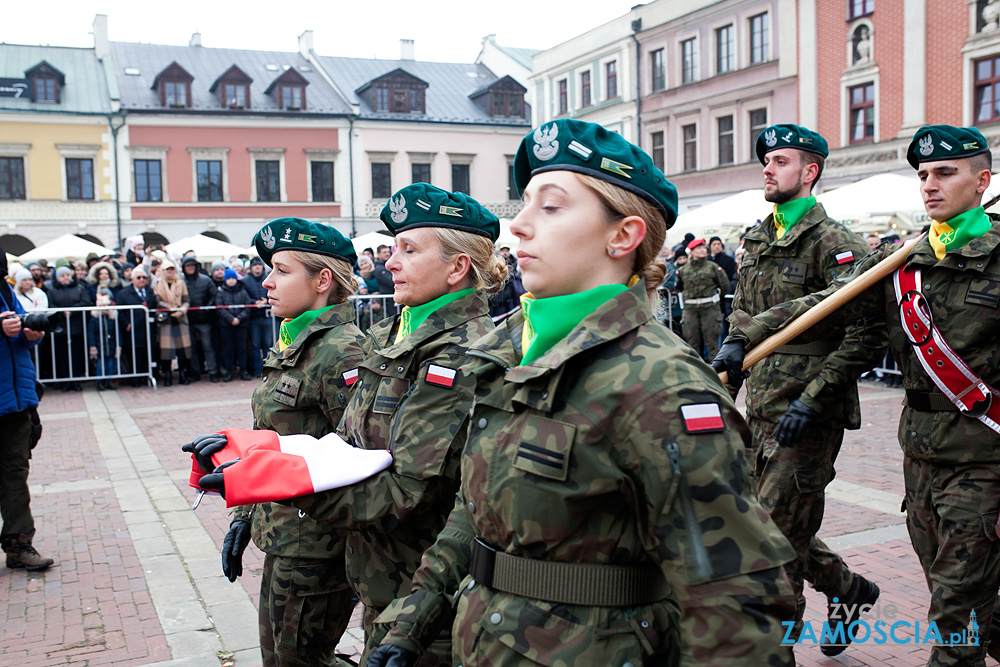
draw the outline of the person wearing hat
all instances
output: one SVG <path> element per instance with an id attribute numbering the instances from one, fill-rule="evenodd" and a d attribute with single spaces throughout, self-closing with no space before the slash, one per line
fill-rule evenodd
<path id="1" fill-rule="evenodd" d="M 388 469 L 354 485 L 291 499 L 289 503 L 328 528 L 347 535 L 347 577 L 364 606 L 365 649 L 362 664 L 388 629 L 389 617 L 376 627 L 376 617 L 396 598 L 407 594 L 424 550 L 432 545 L 454 505 L 458 486 L 459 462 L 475 391 L 474 379 L 462 370 L 470 344 L 494 328 L 488 313 L 488 294 L 497 290 L 506 276 L 506 267 L 492 247 L 499 234 L 499 219 L 467 194 L 449 192 L 426 183 L 414 183 L 393 194 L 381 213 L 381 220 L 395 237 L 395 250 L 385 262 L 394 282 L 393 301 L 403 307 L 401 314 L 376 322 L 367 333 L 375 348 L 350 379 L 356 385 L 338 431 L 354 447 L 392 451 L 394 461 Z M 451 639 L 447 634 L 431 645 L 421 665 L 452 666 Z M 278 229 L 273 237 L 276 245 L 296 236 Z"/>
<path id="2" fill-rule="evenodd" d="M 224 274 L 224 285 L 216 292 L 214 305 L 220 309 L 215 311 L 220 330 L 223 355 L 218 361 L 223 382 L 229 382 L 237 375 L 243 380 L 250 380 L 251 376 L 246 366 L 246 345 L 250 314 L 248 304 L 253 303 L 235 269 L 227 268 Z"/>
<path id="3" fill-rule="evenodd" d="M 1000 660 L 1000 637 L 994 605 L 1000 585 L 1000 551 L 997 547 L 1000 499 L 1000 403 L 995 399 L 1000 383 L 1000 341 L 996 333 L 1000 328 L 1000 216 L 985 213 L 981 201 L 991 181 L 992 158 L 988 142 L 977 128 L 935 125 L 919 128 L 908 147 L 907 159 L 919 177 L 921 194 L 931 223 L 928 235 L 914 246 L 903 267 L 842 308 L 844 319 L 866 318 L 879 325 L 901 370 L 906 397 L 898 430 L 903 456 L 904 503 L 911 542 L 923 568 L 930 593 L 929 619 L 943 636 L 968 629 L 973 612 L 982 637 L 977 645 L 950 646 L 940 643 L 932 645 L 927 665 L 983 665 L 986 652 Z M 749 349 L 801 313 L 847 283 L 836 283 L 823 291 L 783 304 L 740 323 L 736 332 Z M 884 243 L 858 265 L 855 276 L 878 264 L 896 249 Z"/>
<path id="4" fill-rule="evenodd" d="M 82 390 L 80 380 L 86 376 L 87 357 L 86 330 L 86 312 L 81 310 L 65 310 L 90 306 L 94 303 L 90 298 L 85 282 L 77 279 L 74 267 L 67 262 L 55 269 L 55 277 L 48 290 L 49 308 L 54 311 L 61 311 L 61 331 L 54 331 L 51 346 L 47 344 L 38 350 L 43 377 L 49 377 L 49 369 L 54 369 L 56 379 L 65 380 L 61 384 L 62 391 Z M 50 357 L 54 355 L 55 359 L 53 364 Z"/>
<path id="5" fill-rule="evenodd" d="M 189 310 L 188 316 L 194 352 L 191 359 L 191 381 L 198 382 L 204 360 L 204 370 L 208 373 L 210 381 L 214 383 L 220 381 L 212 333 L 213 327 L 217 327 L 215 310 Z M 212 279 L 201 270 L 201 266 L 196 257 L 188 255 L 181 260 L 181 270 L 188 291 L 191 309 L 207 306 L 214 306 L 218 289 Z"/>
<path id="6" fill-rule="evenodd" d="M 827 596 L 830 627 L 841 621 L 845 628 L 857 617 L 837 618 L 839 609 L 874 603 L 879 594 L 878 586 L 851 571 L 841 557 L 815 536 L 823 521 L 825 488 L 834 479 L 834 465 L 846 429 L 860 428 L 860 408 L 856 379 L 879 362 L 884 352 L 885 338 L 872 336 L 863 323 L 834 317 L 783 347 L 751 370 L 748 378 L 747 412 L 753 437 L 754 475 L 759 499 L 796 549 L 797 559 L 787 569 L 798 598 L 797 637 L 805 609 L 804 580 Z M 829 216 L 811 193 L 822 173 L 829 146 L 819 133 L 793 124 L 778 124 L 765 129 L 756 140 L 756 154 L 763 167 L 765 199 L 774 205 L 774 212 L 744 235 L 744 249 L 730 322 L 739 324 L 774 305 L 825 289 L 870 252 L 862 238 Z M 730 333 L 712 366 L 722 370 L 737 364 L 728 360 L 738 357 L 742 364 L 744 342 Z M 845 641 L 821 647 L 825 655 L 840 654 L 852 638 L 848 635 Z M 742 369 L 728 379 L 737 388 L 744 376 Z"/>
<path id="7" fill-rule="evenodd" d="M 708 249 L 704 237 L 690 241 L 686 246 L 690 261 L 678 270 L 677 290 L 683 294 L 682 336 L 700 358 L 706 353 L 708 361 L 714 359 L 719 349 L 719 339 L 722 329 L 722 310 L 719 302 L 728 294 L 729 282 L 723 269 L 717 264 L 708 260 Z"/>
<path id="8" fill-rule="evenodd" d="M 710 368 L 654 318 L 650 304 L 665 272 L 659 253 L 677 210 L 677 193 L 649 156 L 617 134 L 593 123 L 558 119 L 525 136 L 516 154 L 513 175 L 525 205 L 510 226 L 520 241 L 517 258 L 528 293 L 521 297 L 522 308 L 470 347 L 468 370 L 478 381 L 461 463 L 461 489 L 448 523 L 424 558 L 410 595 L 395 602 L 379 619 L 395 621 L 386 641 L 368 663 L 368 667 L 413 665 L 442 629 L 454 625 L 454 665 L 707 665 L 738 660 L 747 665 L 792 665 L 791 650 L 782 644 L 782 621 L 794 617 L 794 597 L 781 565 L 793 556 L 787 541 L 752 497 L 744 451 L 749 443 L 745 422 Z"/>
<path id="9" fill-rule="evenodd" d="M 249 361 L 247 368 L 254 377 L 260 377 L 262 373 L 262 363 L 273 343 L 271 319 L 267 305 L 267 291 L 262 282 L 266 279 L 265 264 L 258 256 L 250 259 L 249 270 L 242 283 L 254 307 L 250 309 L 248 357 Z"/>
<path id="10" fill-rule="evenodd" d="M 281 435 L 306 434 L 319 438 L 335 431 L 356 387 L 357 370 L 371 345 L 354 323 L 354 308 L 347 298 L 355 292 L 351 268 L 358 258 L 349 240 L 331 226 L 298 218 L 279 218 L 268 223 L 253 238 L 260 260 L 272 269 L 262 283 L 275 317 L 281 319 L 279 339 L 263 363 L 263 374 L 251 400 L 255 429 L 269 429 Z M 345 572 L 345 540 L 328 525 L 292 507 L 272 502 L 238 507 L 223 545 L 223 572 L 232 583 L 243 573 L 242 556 L 251 538 L 265 554 L 259 606 L 259 625 L 263 665 L 341 665 L 335 649 L 348 625 L 356 602 Z M 202 452 L 195 445 L 201 438 L 183 448 L 209 460 L 218 441 Z"/>
<path id="11" fill-rule="evenodd" d="M 189 297 L 185 281 L 179 276 L 175 265 L 172 260 L 165 258 L 160 261 L 159 278 L 154 285 L 153 290 L 160 309 L 167 309 L 157 314 L 161 375 L 167 388 L 172 385 L 172 363 L 174 358 L 178 360 L 179 382 L 183 385 L 190 384 L 188 360 L 192 357 L 192 346 L 187 316 Z"/>

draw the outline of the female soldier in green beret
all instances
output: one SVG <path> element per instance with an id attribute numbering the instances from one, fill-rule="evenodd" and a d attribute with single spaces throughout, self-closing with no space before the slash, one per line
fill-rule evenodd
<path id="1" fill-rule="evenodd" d="M 262 378 L 252 397 L 254 429 L 270 429 L 281 435 L 306 434 L 319 438 L 336 430 L 353 391 L 353 379 L 369 347 L 365 335 L 354 325 L 354 307 L 346 298 L 356 291 L 351 268 L 358 259 L 351 243 L 332 227 L 295 218 L 281 218 L 266 224 L 253 239 L 259 255 L 272 270 L 263 282 L 274 316 L 283 318 L 278 340 L 265 361 Z M 335 649 L 350 620 L 356 601 L 345 576 L 345 542 L 336 530 L 294 508 L 274 503 L 238 507 L 222 548 L 223 573 L 233 582 L 242 572 L 242 556 L 252 533 L 253 541 L 265 554 L 259 605 L 261 648 L 264 666 L 308 665 L 318 666 L 345 664 L 336 659 Z M 218 444 L 198 448 L 206 470 L 211 472 L 210 456 L 225 444 L 224 436 Z M 185 444 L 186 452 L 197 449 Z"/>
<path id="2" fill-rule="evenodd" d="M 559 119 L 525 137 L 515 159 L 515 177 L 525 205 L 510 229 L 520 240 L 518 260 L 527 294 L 520 310 L 470 348 L 468 369 L 478 382 L 461 469 L 461 489 L 456 507 L 413 579 L 412 594 L 391 604 L 379 621 L 394 622 L 385 644 L 375 650 L 367 666 L 411 666 L 445 627 L 454 623 L 454 664 L 483 666 L 538 665 L 792 665 L 791 647 L 782 646 L 782 620 L 794 618 L 795 601 L 782 567 L 793 555 L 787 541 L 753 499 L 744 452 L 750 441 L 746 425 L 713 371 L 653 317 L 649 300 L 664 275 L 658 254 L 677 208 L 675 189 L 642 151 L 598 125 Z"/>

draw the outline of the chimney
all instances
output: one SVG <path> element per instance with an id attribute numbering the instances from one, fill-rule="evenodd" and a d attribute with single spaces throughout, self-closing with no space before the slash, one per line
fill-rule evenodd
<path id="1" fill-rule="evenodd" d="M 299 54 L 304 58 L 308 59 L 314 49 L 313 30 L 305 30 L 298 38 L 298 46 Z"/>
<path id="2" fill-rule="evenodd" d="M 193 33 L 189 42 L 189 46 L 196 47 L 201 47 L 202 45 L 201 38 L 201 34 L 202 33 L 198 32 Z"/>
<path id="3" fill-rule="evenodd" d="M 400 53 L 401 51 L 400 60 L 415 60 L 415 54 L 414 39 L 400 39 Z"/>
<path id="4" fill-rule="evenodd" d="M 110 51 L 108 33 L 108 19 L 107 15 L 97 14 L 94 19 L 92 31 L 94 42 L 95 54 L 97 58 L 102 60 L 110 55 Z"/>

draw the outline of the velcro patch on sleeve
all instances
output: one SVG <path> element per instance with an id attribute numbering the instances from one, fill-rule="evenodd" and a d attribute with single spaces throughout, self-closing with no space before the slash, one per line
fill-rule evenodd
<path id="1" fill-rule="evenodd" d="M 454 384 L 457 372 L 457 370 L 434 364 L 429 364 L 425 378 L 427 383 L 448 388 L 451 388 Z"/>
<path id="2" fill-rule="evenodd" d="M 701 403 L 681 406 L 680 410 L 685 432 L 690 434 L 697 433 L 716 432 L 725 430 L 725 424 L 722 417 L 720 405 L 713 403 Z"/>
<path id="3" fill-rule="evenodd" d="M 839 265 L 853 261 L 855 259 L 852 251 L 845 251 L 835 255 L 835 259 Z"/>
<path id="4" fill-rule="evenodd" d="M 341 374 L 345 383 L 348 387 L 352 386 L 357 380 L 359 376 L 359 368 L 355 368 L 345 372 Z"/>

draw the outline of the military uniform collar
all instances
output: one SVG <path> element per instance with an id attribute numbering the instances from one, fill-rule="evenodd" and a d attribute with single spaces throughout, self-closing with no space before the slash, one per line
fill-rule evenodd
<path id="1" fill-rule="evenodd" d="M 346 300 L 323 312 L 307 325 L 297 337 L 284 349 L 277 353 L 279 361 L 293 360 L 304 342 L 317 332 L 355 322 L 355 310 L 353 302 Z"/>
<path id="2" fill-rule="evenodd" d="M 568 336 L 529 364 L 521 366 L 520 336 L 523 325 L 523 315 L 520 311 L 507 318 L 503 324 L 483 337 L 469 348 L 471 353 L 494 359 L 509 368 L 505 376 L 508 381 L 519 383 L 543 376 L 562 367 L 572 358 L 596 346 L 616 339 L 646 323 L 652 318 L 644 280 L 639 280 L 636 284 L 617 296 L 604 303 L 583 319 L 580 324 Z"/>
<path id="3" fill-rule="evenodd" d="M 379 322 L 370 329 L 371 335 L 375 338 L 380 354 L 388 358 L 397 358 L 413 351 L 429 339 L 444 331 L 456 328 L 471 320 L 488 315 L 489 307 L 487 296 L 484 291 L 480 289 L 434 311 L 413 331 L 397 344 L 391 344 L 398 326 L 399 316 Z"/>
<path id="4" fill-rule="evenodd" d="M 803 235 L 828 217 L 823 205 L 817 202 L 781 239 L 777 239 L 773 212 L 766 217 L 762 222 L 747 233 L 746 238 L 756 241 L 760 241 L 780 247 L 787 247 L 793 245 Z"/>
<path id="5" fill-rule="evenodd" d="M 975 262 L 975 260 L 990 256 L 1000 244 L 1000 216 L 993 214 L 988 214 L 992 224 L 991 229 L 981 237 L 972 240 L 959 248 L 947 251 L 943 260 L 938 260 L 926 235 L 911 251 L 909 262 L 925 266 L 940 266 L 946 268 L 981 270 L 986 262 Z"/>

